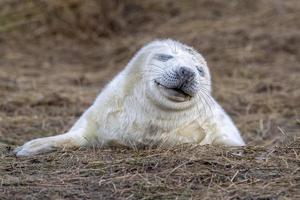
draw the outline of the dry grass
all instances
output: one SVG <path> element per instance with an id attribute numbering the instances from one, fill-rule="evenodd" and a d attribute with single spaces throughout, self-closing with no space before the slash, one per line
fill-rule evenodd
<path id="1" fill-rule="evenodd" d="M 300 139 L 300 3 L 296 0 L 247 0 L 243 1 L 235 0 L 226 1 L 216 0 L 182 1 L 100 1 L 44 1 L 40 0 L 24 1 L 13 0 L 0 2 L 0 98 L 0 143 L 1 147 L 0 176 L 0 199 L 127 199 L 299 199 L 300 175 L 299 169 Z M 168 150 L 157 149 L 136 151 L 127 149 L 86 149 L 75 151 L 61 151 L 42 156 L 18 159 L 10 155 L 10 149 L 32 138 L 56 134 L 66 131 L 91 103 L 103 85 L 122 69 L 136 50 L 145 43 L 157 37 L 171 37 L 191 45 L 200 51 L 207 59 L 213 75 L 214 95 L 234 119 L 249 147 L 236 149 L 204 146 L 183 146 Z"/>
<path id="2" fill-rule="evenodd" d="M 84 150 L 73 152 L 66 152 L 53 153 L 49 155 L 23 159 L 17 159 L 3 155 L 5 161 L 2 165 L 3 171 L 7 172 L 0 175 L 3 177 L 2 186 L 5 197 L 23 198 L 27 196 L 33 199 L 50 198 L 69 198 L 76 199 L 89 198 L 112 199 L 117 198 L 140 199 L 186 199 L 190 198 L 201 199 L 263 199 L 296 198 L 299 193 L 299 147 L 299 140 L 294 146 L 266 149 L 258 147 L 248 147 L 243 149 L 215 148 L 204 146 L 185 146 L 167 150 L 144 150 L 140 151 L 113 149 L 95 150 Z"/>

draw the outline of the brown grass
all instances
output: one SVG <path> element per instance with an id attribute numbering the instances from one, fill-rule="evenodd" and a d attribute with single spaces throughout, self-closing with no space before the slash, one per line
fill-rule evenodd
<path id="1" fill-rule="evenodd" d="M 300 195 L 299 151 L 300 145 L 300 4 L 297 0 L 247 0 L 243 1 L 235 0 L 226 1 L 216 0 L 182 1 L 159 0 L 143 1 L 76 1 L 11 0 L 0 2 L 0 157 L 0 199 L 162 199 L 298 199 Z M 76 151 L 62 151 L 40 156 L 18 159 L 10 154 L 10 149 L 32 138 L 56 134 L 66 131 L 91 103 L 99 91 L 128 61 L 136 50 L 152 39 L 166 37 L 174 38 L 195 47 L 206 57 L 213 76 L 213 94 L 234 119 L 248 145 L 244 148 L 229 148 L 201 146 L 180 146 L 169 150 L 153 149 L 135 151 L 127 149 L 84 149 Z"/>
<path id="2" fill-rule="evenodd" d="M 277 199 L 281 197 L 294 198 L 299 194 L 299 154 L 299 143 L 292 147 L 278 147 L 267 149 L 256 147 L 249 147 L 242 149 L 220 148 L 214 148 L 206 146 L 185 146 L 167 150 L 146 150 L 140 151 L 113 149 L 95 150 L 85 150 L 73 152 L 65 152 L 53 153 L 49 155 L 23 159 L 17 159 L 4 155 L 5 161 L 2 166 L 6 174 L 1 174 L 4 179 L 2 186 L 5 196 L 17 198 L 25 198 L 28 194 L 32 199 L 51 198 L 68 198 L 77 199 L 88 198 L 113 199 L 117 198 L 142 199 L 170 199 L 179 198 L 214 199 L 218 198 L 229 199 Z"/>

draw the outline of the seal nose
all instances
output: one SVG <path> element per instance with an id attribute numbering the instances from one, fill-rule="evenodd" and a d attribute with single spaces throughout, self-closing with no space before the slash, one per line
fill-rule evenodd
<path id="1" fill-rule="evenodd" d="M 182 67 L 179 68 L 178 73 L 178 74 L 180 78 L 181 79 L 185 81 L 189 81 L 188 82 L 193 80 L 194 79 L 196 75 L 194 71 L 191 69 L 187 67 L 182 66 Z"/>

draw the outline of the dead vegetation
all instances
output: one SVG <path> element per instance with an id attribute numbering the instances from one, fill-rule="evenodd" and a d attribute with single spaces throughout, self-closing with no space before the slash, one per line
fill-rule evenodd
<path id="1" fill-rule="evenodd" d="M 0 199 L 187 199 L 298 199 L 300 195 L 299 151 L 300 145 L 300 17 L 300 3 L 296 0 L 232 0 L 228 1 L 214 0 L 173 1 L 169 0 L 134 1 L 101 1 L 91 0 L 85 1 L 69 0 L 65 1 L 23 0 L 0 1 L 0 143 L 1 147 L 0 176 Z M 135 151 L 127 149 L 84 149 L 76 151 L 63 151 L 37 157 L 17 159 L 10 154 L 11 149 L 27 140 L 37 137 L 57 134 L 67 130 L 90 104 L 104 84 L 120 71 L 139 47 L 155 38 L 174 38 L 193 46 L 205 56 L 211 69 L 214 81 L 214 95 L 234 119 L 249 147 L 236 149 L 204 146 L 180 146 L 170 150 L 152 149 Z"/>
<path id="2" fill-rule="evenodd" d="M 192 198 L 199 199 L 279 199 L 283 197 L 290 199 L 296 198 L 299 193 L 299 158 L 297 152 L 299 153 L 299 143 L 292 147 L 278 147 L 267 149 L 256 147 L 249 147 L 242 149 L 218 148 L 195 146 L 183 146 L 168 150 L 146 150 L 140 151 L 113 149 L 97 150 L 85 150 L 73 152 L 63 152 L 55 153 L 45 156 L 37 156 L 33 158 L 20 159 L 16 162 L 15 158 L 5 156 L 5 161 L 2 165 L 4 172 L 2 186 L 4 195 L 17 198 L 25 198 L 27 194 L 31 199 L 49 199 L 62 198 L 81 199 L 86 198 L 99 199 L 173 199 L 177 198 L 186 199 Z"/>

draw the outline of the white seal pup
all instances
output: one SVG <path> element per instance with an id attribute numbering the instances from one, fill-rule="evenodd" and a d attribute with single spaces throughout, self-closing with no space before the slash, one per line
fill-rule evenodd
<path id="1" fill-rule="evenodd" d="M 68 132 L 60 135 L 36 139 L 30 141 L 19 147 L 14 151 L 17 156 L 29 156 L 47 152 L 59 148 L 64 148 L 99 145 L 106 146 L 117 144 L 135 147 L 142 145 L 155 145 L 170 146 L 183 143 L 216 144 L 231 146 L 241 146 L 245 144 L 233 122 L 223 109 L 211 96 L 211 83 L 210 74 L 205 59 L 193 48 L 173 40 L 155 40 L 141 48 L 122 71 L 107 85 L 92 104 Z"/>

